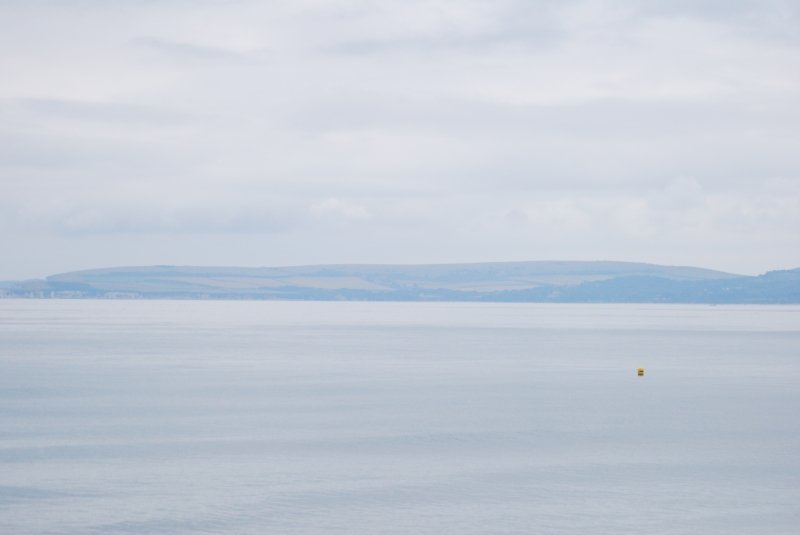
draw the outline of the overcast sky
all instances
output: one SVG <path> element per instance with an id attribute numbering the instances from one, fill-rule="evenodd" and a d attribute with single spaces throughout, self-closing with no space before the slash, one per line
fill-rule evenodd
<path id="1" fill-rule="evenodd" d="M 530 260 L 620 260 L 698 266 L 746 274 L 800 266 L 800 4 L 796 1 L 513 1 L 268 1 L 2 0 L 0 14 L 0 279 L 32 278 L 75 269 L 150 264 L 265 266 L 328 263 L 424 263 Z"/>

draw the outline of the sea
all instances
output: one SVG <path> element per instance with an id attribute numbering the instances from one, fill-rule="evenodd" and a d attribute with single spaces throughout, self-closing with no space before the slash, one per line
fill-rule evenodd
<path id="1" fill-rule="evenodd" d="M 727 306 L 636 304 L 536 304 L 235 301 L 0 299 L 0 534 L 800 534 L 800 306 Z"/>

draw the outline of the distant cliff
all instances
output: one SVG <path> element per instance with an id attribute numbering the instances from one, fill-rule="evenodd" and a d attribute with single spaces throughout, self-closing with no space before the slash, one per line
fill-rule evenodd
<path id="1" fill-rule="evenodd" d="M 0 286 L 0 296 L 38 298 L 138 298 L 161 299 L 269 299 L 314 300 L 437 301 L 527 302 L 690 303 L 800 303 L 800 269 L 771 272 L 755 277 L 697 268 L 622 262 L 511 262 L 499 263 L 417 265 L 328 265 L 263 268 L 160 266 L 108 268 L 53 275 L 43 280 L 34 280 Z"/>

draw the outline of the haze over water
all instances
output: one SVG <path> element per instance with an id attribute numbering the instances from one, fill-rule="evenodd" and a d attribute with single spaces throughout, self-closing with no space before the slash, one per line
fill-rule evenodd
<path id="1" fill-rule="evenodd" d="M 556 533 L 798 533 L 800 525 L 800 306 L 548 305 L 537 304 L 56 300 L 0 299 L 0 532 L 7 533 Z"/>

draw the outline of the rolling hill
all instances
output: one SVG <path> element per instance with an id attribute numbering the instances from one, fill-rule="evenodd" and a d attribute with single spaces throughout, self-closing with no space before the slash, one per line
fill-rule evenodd
<path id="1" fill-rule="evenodd" d="M 800 303 L 800 269 L 772 272 L 754 277 L 699 268 L 610 261 L 583 262 L 563 261 L 414 265 L 327 265 L 253 268 L 233 267 L 161 266 L 106 268 L 58 274 L 42 280 L 30 280 L 0 287 L 0 295 L 7 297 L 72 298 L 248 299 L 343 300 L 418 301 L 575 302 L 748 303 Z"/>

